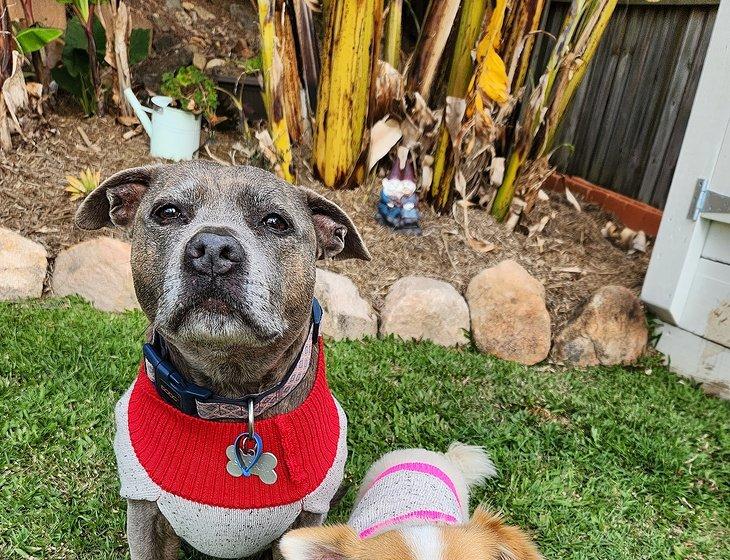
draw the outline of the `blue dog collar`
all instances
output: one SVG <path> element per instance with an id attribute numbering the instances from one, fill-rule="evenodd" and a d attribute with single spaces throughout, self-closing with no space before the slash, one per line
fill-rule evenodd
<path id="1" fill-rule="evenodd" d="M 208 389 L 187 381 L 179 371 L 166 359 L 167 353 L 165 342 L 161 335 L 154 333 L 152 343 L 143 344 L 143 352 L 147 374 L 152 379 L 158 393 L 164 400 L 184 413 L 193 416 L 199 416 L 198 404 L 216 404 L 227 410 L 237 409 L 246 410 L 250 401 L 257 405 L 268 396 L 280 390 L 288 384 L 301 359 L 307 344 L 313 346 L 317 343 L 323 310 L 315 297 L 312 302 L 312 315 L 311 336 L 300 351 L 297 358 L 282 380 L 274 386 L 261 392 L 237 398 L 228 398 L 216 395 Z"/>

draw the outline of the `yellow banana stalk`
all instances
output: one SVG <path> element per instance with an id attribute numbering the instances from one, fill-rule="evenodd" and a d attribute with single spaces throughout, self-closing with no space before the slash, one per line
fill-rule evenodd
<path id="1" fill-rule="evenodd" d="M 435 83 L 443 54 L 455 20 L 459 10 L 460 0 L 430 0 L 413 56 L 406 69 L 407 85 L 407 91 L 418 92 L 428 104 Z M 468 48 L 473 48 L 473 42 Z"/>
<path id="2" fill-rule="evenodd" d="M 384 45 L 383 60 L 388 63 L 397 70 L 399 69 L 402 26 L 402 18 L 403 0 L 390 0 L 389 9 Z"/>
<path id="3" fill-rule="evenodd" d="M 291 19 L 285 11 L 288 5 L 285 3 L 282 10 L 276 12 L 275 21 L 275 31 L 279 53 L 282 63 L 283 74 L 282 79 L 282 96 L 284 100 L 287 129 L 292 142 L 301 142 L 303 134 L 302 97 L 302 88 L 299 76 L 299 69 L 296 52 L 295 41 Z"/>
<path id="4" fill-rule="evenodd" d="M 318 92 L 313 156 L 315 170 L 326 186 L 331 187 L 343 186 L 348 182 L 366 145 L 365 134 L 368 127 L 368 112 L 375 65 L 378 59 L 382 27 L 383 0 L 330 0 L 327 4 L 328 14 L 322 53 L 322 66 Z"/>
<path id="5" fill-rule="evenodd" d="M 541 135 L 542 141 L 538 142 L 537 157 L 547 154 L 565 111 L 584 75 L 617 4 L 617 0 L 574 0 L 552 52 L 546 69 L 531 97 L 520 123 L 520 131 L 508 159 L 504 178 L 495 198 L 491 212 L 500 222 L 507 215 L 515 192 L 515 185 L 520 172 L 533 150 L 537 138 Z"/>
<path id="6" fill-rule="evenodd" d="M 478 39 L 483 23 L 485 11 L 488 4 L 487 0 L 464 0 L 462 7 L 462 12 L 453 55 L 447 86 L 447 95 L 461 98 L 465 97 L 474 69 L 472 61 L 471 52 Z M 430 193 L 431 200 L 436 209 L 444 210 L 448 204 L 454 172 L 451 154 L 451 144 L 446 127 L 442 124 L 434 159 L 433 178 Z"/>
<path id="7" fill-rule="evenodd" d="M 597 15 L 594 32 L 581 36 L 577 42 L 577 46 L 581 51 L 575 59 L 576 67 L 569 72 L 563 72 L 567 82 L 557 102 L 552 104 L 551 109 L 547 115 L 545 127 L 546 131 L 539 155 L 545 155 L 552 149 L 555 134 L 575 93 L 583 78 L 588 66 L 594 55 L 617 4 L 617 0 L 606 0 Z"/>
<path id="8" fill-rule="evenodd" d="M 261 52 L 262 74 L 264 85 L 264 93 L 263 97 L 268 119 L 269 129 L 279 162 L 277 172 L 285 181 L 294 182 L 295 178 L 292 166 L 292 160 L 291 143 L 287 123 L 287 106 L 284 100 L 283 81 L 283 65 L 275 29 L 275 0 L 258 0 L 258 10 L 261 39 Z"/>
<path id="9" fill-rule="evenodd" d="M 511 91 L 516 93 L 523 85 L 530 65 L 532 50 L 545 6 L 545 0 L 527 0 L 513 3 L 503 26 L 504 34 L 499 51 L 502 58 L 508 66 L 511 86 Z"/>

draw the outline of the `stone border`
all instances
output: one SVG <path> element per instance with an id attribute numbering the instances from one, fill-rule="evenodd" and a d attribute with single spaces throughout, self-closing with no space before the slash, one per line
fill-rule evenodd
<path id="1" fill-rule="evenodd" d="M 347 276 L 317 268 L 316 295 L 325 311 L 322 334 L 335 340 L 394 335 L 406 340 L 427 340 L 446 347 L 469 345 L 470 339 L 480 352 L 531 366 L 546 359 L 551 351 L 556 360 L 581 366 L 627 364 L 636 360 L 646 348 L 648 333 L 643 309 L 637 297 L 627 289 L 617 286 L 606 286 L 596 292 L 573 321 L 554 338 L 545 301 L 545 287 L 514 260 L 508 260 L 483 270 L 470 281 L 464 297 L 449 283 L 429 277 L 409 276 L 399 279 L 389 288 L 380 316 Z M 79 295 L 101 310 L 115 312 L 138 308 L 132 280 L 129 244 L 111 237 L 98 237 L 77 244 L 58 254 L 50 283 L 52 296 Z M 42 246 L 12 231 L 0 227 L 0 301 L 41 297 L 48 264 L 47 254 Z"/>

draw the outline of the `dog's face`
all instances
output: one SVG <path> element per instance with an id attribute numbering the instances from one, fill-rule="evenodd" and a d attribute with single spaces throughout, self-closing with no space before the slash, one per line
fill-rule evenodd
<path id="1" fill-rule="evenodd" d="M 269 172 L 254 167 L 228 167 L 205 161 L 160 165 L 125 170 L 109 178 L 86 199 L 77 212 L 76 223 L 84 229 L 96 229 L 107 225 L 132 226 L 132 269 L 136 293 L 141 306 L 155 328 L 173 343 L 263 347 L 297 334 L 309 316 L 315 281 L 315 261 L 320 257 L 369 259 L 369 254 L 351 220 L 340 208 L 311 191 L 290 185 Z"/>
<path id="2" fill-rule="evenodd" d="M 281 539 L 280 548 L 285 560 L 517 560 L 542 560 L 541 556 L 528 536 L 518 528 L 505 525 L 499 517 L 478 507 L 469 523 L 459 526 L 412 526 L 383 533 L 373 537 L 360 539 L 354 530 L 346 525 L 337 525 L 298 529 L 289 532 Z"/>

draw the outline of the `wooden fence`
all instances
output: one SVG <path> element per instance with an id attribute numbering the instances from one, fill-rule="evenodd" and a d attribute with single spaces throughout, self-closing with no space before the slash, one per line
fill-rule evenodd
<path id="1" fill-rule="evenodd" d="M 561 170 L 660 208 L 664 207 L 717 10 L 718 0 L 674 0 L 652 3 L 629 0 L 618 5 L 597 52 L 565 118 L 557 141 L 566 145 L 553 157 Z M 565 0 L 552 0 L 542 28 L 553 34 L 557 34 L 569 5 Z M 538 69 L 544 68 L 552 43 L 546 35 L 539 42 Z"/>

